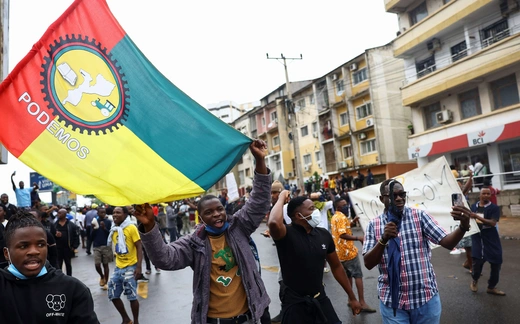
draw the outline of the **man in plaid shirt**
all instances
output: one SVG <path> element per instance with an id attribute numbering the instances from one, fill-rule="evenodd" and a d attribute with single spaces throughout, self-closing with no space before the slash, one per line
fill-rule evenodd
<path id="1" fill-rule="evenodd" d="M 388 179 L 380 185 L 380 200 L 385 206 L 384 213 L 371 220 L 367 226 L 363 251 L 365 265 L 369 270 L 377 265 L 380 273 L 378 280 L 378 291 L 380 302 L 380 310 L 384 323 L 440 323 L 441 305 L 434 270 L 430 261 L 431 255 L 429 242 L 438 244 L 450 250 L 455 247 L 469 229 L 469 215 L 456 207 L 453 207 L 451 214 L 455 219 L 461 221 L 460 226 L 449 235 L 426 211 L 406 207 L 406 193 L 402 184 L 393 179 Z M 399 245 L 400 251 L 399 296 L 398 305 L 396 311 L 392 311 L 391 289 L 389 283 L 389 269 L 388 265 L 389 257 L 387 246 L 390 240 L 398 237 L 400 241 Z M 388 221 L 391 200 L 389 191 L 390 182 L 394 182 L 392 195 L 400 224 Z"/>

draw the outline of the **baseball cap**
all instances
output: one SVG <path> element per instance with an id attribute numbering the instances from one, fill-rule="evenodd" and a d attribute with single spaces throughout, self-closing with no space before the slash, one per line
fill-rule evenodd
<path id="1" fill-rule="evenodd" d="M 272 183 L 271 190 L 273 192 L 280 192 L 284 189 L 283 184 L 279 181 L 277 180 Z"/>

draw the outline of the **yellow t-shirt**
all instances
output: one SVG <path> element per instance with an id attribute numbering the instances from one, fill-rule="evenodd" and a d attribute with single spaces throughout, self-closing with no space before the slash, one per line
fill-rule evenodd
<path id="1" fill-rule="evenodd" d="M 210 293 L 208 314 L 207 316 L 213 318 L 230 318 L 248 312 L 247 296 L 240 275 L 240 270 L 229 245 L 228 245 L 224 234 L 217 237 L 209 236 L 212 252 L 212 264 L 210 278 Z"/>
<path id="2" fill-rule="evenodd" d="M 329 182 L 329 185 L 330 189 L 335 189 L 336 187 L 336 181 L 333 179 L 332 178 Z"/>
<path id="3" fill-rule="evenodd" d="M 343 239 L 339 236 L 343 234 L 352 235 L 351 224 L 347 217 L 341 212 L 336 211 L 331 221 L 331 233 L 335 243 L 336 249 L 337 254 L 340 261 L 346 261 L 354 259 L 358 254 L 358 248 L 354 245 L 354 241 Z"/>
<path id="4" fill-rule="evenodd" d="M 126 254 L 119 253 L 117 246 L 118 238 L 118 231 L 113 232 L 112 241 L 115 246 L 116 256 L 116 266 L 121 269 L 132 265 L 136 264 L 138 260 L 136 247 L 135 243 L 141 240 L 137 228 L 133 223 L 124 228 L 123 233 L 124 231 L 126 245 L 128 250 Z"/>

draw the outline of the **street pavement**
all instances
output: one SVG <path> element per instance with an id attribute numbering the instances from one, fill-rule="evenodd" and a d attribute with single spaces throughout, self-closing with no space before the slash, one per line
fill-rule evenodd
<path id="1" fill-rule="evenodd" d="M 465 255 L 450 255 L 448 250 L 441 248 L 433 250 L 432 258 L 440 292 L 443 310 L 441 323 L 519 323 L 520 281 L 516 276 L 520 275 L 520 240 L 502 240 L 504 261 L 498 288 L 506 292 L 507 296 L 503 297 L 490 295 L 485 292 L 490 269 L 487 263 L 484 268 L 483 276 L 479 283 L 479 292 L 472 293 L 469 288 L 471 277 L 467 270 L 462 267 Z M 147 299 L 139 298 L 140 306 L 140 322 L 157 324 L 168 323 L 190 323 L 190 317 L 192 298 L 192 270 L 189 268 L 176 271 L 162 271 L 158 275 L 153 268 L 151 275 L 146 275 L 149 279 L 149 291 Z M 335 280 L 330 272 L 324 274 L 325 289 L 343 323 L 355 323 L 364 324 L 381 323 L 377 293 L 377 268 L 368 271 L 363 265 L 365 299 L 369 305 L 378 310 L 375 314 L 362 313 L 354 318 L 347 306 L 347 295 Z M 98 283 L 99 279 L 94 267 L 93 256 L 87 256 L 84 249 L 80 248 L 79 257 L 72 259 L 73 275 L 85 283 L 91 290 L 94 299 L 95 309 L 101 324 L 121 324 L 121 318 L 107 297 L 107 292 L 101 289 Z M 258 247 L 262 265 L 262 276 L 271 300 L 270 311 L 273 317 L 280 311 L 277 280 L 278 262 L 276 251 L 271 239 L 265 238 L 259 234 L 266 229 L 266 224 L 261 224 L 260 228 L 252 235 Z M 129 304 L 123 295 L 123 300 L 128 313 L 131 314 Z M 354 228 L 354 235 L 362 235 L 361 229 Z M 356 243 L 360 250 L 362 246 Z M 143 260 L 143 274 L 145 269 Z M 113 262 L 110 267 L 114 267 Z"/>

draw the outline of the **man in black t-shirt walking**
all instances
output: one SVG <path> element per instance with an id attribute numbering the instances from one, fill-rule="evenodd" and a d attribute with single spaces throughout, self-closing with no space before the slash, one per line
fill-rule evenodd
<path id="1" fill-rule="evenodd" d="M 284 286 L 284 290 L 281 294 L 282 304 L 282 323 L 314 324 L 319 323 L 341 323 L 331 303 L 324 290 L 323 281 L 323 266 L 325 259 L 329 264 L 335 278 L 349 296 L 349 303 L 355 316 L 361 312 L 361 306 L 354 294 L 350 283 L 336 253 L 334 243 L 331 235 L 327 230 L 317 227 L 320 222 L 321 213 L 310 199 L 303 196 L 294 198 L 288 203 L 287 213 L 293 223 L 286 226 L 283 222 L 283 206 L 290 193 L 285 190 L 280 193 L 279 198 L 272 210 L 268 222 L 270 233 L 275 242 L 280 263 Z"/>

